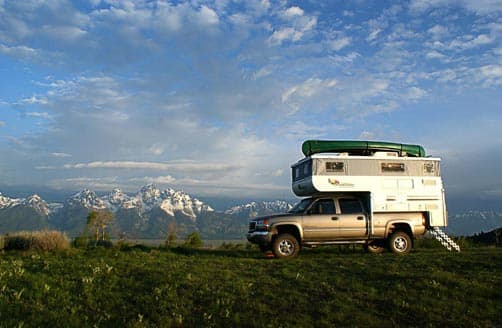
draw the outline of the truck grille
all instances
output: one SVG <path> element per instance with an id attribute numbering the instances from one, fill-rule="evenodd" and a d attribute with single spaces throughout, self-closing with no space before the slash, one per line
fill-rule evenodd
<path id="1" fill-rule="evenodd" d="M 250 222 L 249 227 L 249 231 L 254 231 L 256 228 L 256 222 L 252 221 L 254 222 Z"/>

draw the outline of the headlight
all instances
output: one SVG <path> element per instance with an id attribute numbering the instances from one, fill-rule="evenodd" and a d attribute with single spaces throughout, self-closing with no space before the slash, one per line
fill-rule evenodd
<path id="1" fill-rule="evenodd" d="M 259 230 L 268 230 L 269 226 L 269 219 L 267 218 L 263 219 L 261 219 L 256 221 L 256 229 Z"/>

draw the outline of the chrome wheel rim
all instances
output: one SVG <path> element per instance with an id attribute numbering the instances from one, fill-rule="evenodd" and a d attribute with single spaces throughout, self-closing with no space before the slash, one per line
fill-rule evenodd
<path id="1" fill-rule="evenodd" d="M 405 252 L 408 246 L 408 243 L 406 239 L 406 238 L 400 236 L 394 239 L 394 249 L 400 252 Z"/>
<path id="2" fill-rule="evenodd" d="M 295 247 L 292 241 L 287 239 L 283 239 L 285 240 L 280 241 L 278 249 L 280 253 L 281 254 L 285 256 L 289 256 L 293 254 L 294 252 Z"/>

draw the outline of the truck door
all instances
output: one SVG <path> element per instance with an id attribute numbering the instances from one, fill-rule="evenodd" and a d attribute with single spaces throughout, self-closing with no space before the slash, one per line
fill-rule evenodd
<path id="1" fill-rule="evenodd" d="M 317 199 L 303 215 L 303 224 L 304 241 L 318 241 L 327 240 L 335 238 L 338 233 L 338 222 L 334 200 L 331 198 Z"/>
<path id="2" fill-rule="evenodd" d="M 361 202 L 358 198 L 339 198 L 338 201 L 337 219 L 339 231 L 338 236 L 344 239 L 357 239 L 366 237 L 368 233 L 368 228 L 367 215 L 365 212 Z"/>

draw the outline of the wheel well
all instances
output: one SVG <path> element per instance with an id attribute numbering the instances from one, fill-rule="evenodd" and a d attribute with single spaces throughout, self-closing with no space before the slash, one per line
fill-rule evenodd
<path id="1" fill-rule="evenodd" d="M 301 243 L 301 239 L 299 231 L 297 227 L 293 225 L 281 225 L 275 228 L 277 233 L 276 235 L 287 233 L 292 235 L 296 238 L 299 243 Z"/>
<path id="2" fill-rule="evenodd" d="M 393 223 L 389 232 L 389 236 L 393 233 L 397 231 L 401 231 L 407 233 L 410 238 L 412 242 L 412 244 L 414 243 L 414 239 L 412 231 L 410 225 L 406 223 L 395 223 L 394 225 Z"/>

